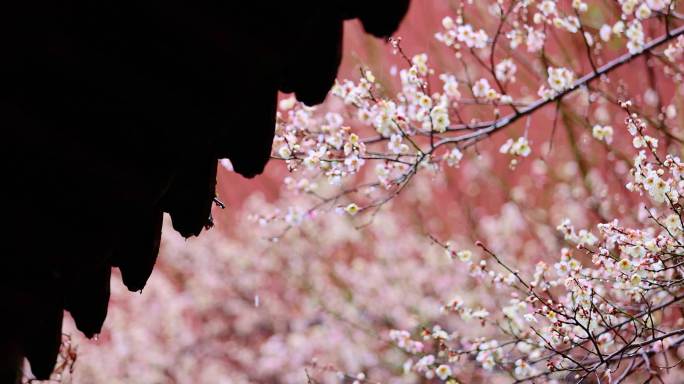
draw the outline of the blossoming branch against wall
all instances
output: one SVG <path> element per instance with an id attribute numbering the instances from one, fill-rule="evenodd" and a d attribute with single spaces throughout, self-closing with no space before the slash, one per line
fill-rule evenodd
<path id="1" fill-rule="evenodd" d="M 340 78 L 325 106 L 310 109 L 285 96 L 281 99 L 273 155 L 277 161 L 266 178 L 269 182 L 284 180 L 278 163 L 288 167 L 282 188 L 251 195 L 245 204 L 220 214 L 219 231 L 189 242 L 167 236 L 159 268 L 142 296 L 127 296 L 116 286 L 111 317 L 98 343 L 66 338 L 62 380 L 77 382 L 277 383 L 554 382 L 591 383 L 682 382 L 684 350 L 684 223 L 682 204 L 684 163 L 682 159 L 684 15 L 678 2 L 665 0 L 534 1 L 530 0 L 474 1 L 426 0 L 415 5 L 405 28 L 385 46 L 370 49 L 352 40 L 361 64 L 348 64 L 347 80 Z M 145 327 L 128 328 L 129 318 L 147 319 Z M 229 196 L 231 184 L 219 192 Z"/>

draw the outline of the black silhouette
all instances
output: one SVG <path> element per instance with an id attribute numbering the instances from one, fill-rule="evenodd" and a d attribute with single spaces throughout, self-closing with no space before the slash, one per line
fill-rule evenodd
<path id="1" fill-rule="evenodd" d="M 211 226 L 210 212 L 215 191 L 217 158 L 230 158 L 236 171 L 249 178 L 261 173 L 270 156 L 273 133 L 277 91 L 291 92 L 308 105 L 322 102 L 334 81 L 341 58 L 342 21 L 358 17 L 368 33 L 384 38 L 394 32 L 408 7 L 409 0 L 293 0 L 289 1 L 143 0 L 4 1 L 0 7 L 0 114 L 3 124 L 4 188 L 10 195 L 4 199 L 5 249 L 0 258 L 0 301 L 4 309 L 0 317 L 0 383 L 17 382 L 18 368 L 26 356 L 37 379 L 48 379 L 53 369 L 60 344 L 63 309 L 69 310 L 80 330 L 90 337 L 100 332 L 107 312 L 111 267 L 119 267 L 125 284 L 132 292 L 142 290 L 151 272 L 159 249 L 163 211 L 171 214 L 174 228 L 188 238 Z"/>

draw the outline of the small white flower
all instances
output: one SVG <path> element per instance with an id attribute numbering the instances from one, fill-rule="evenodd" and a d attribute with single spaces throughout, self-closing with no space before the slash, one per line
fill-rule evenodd
<path id="1" fill-rule="evenodd" d="M 482 78 L 476 81 L 472 88 L 473 94 L 474 96 L 479 98 L 483 98 L 487 97 L 488 93 L 491 89 L 490 85 L 487 79 Z"/>
<path id="2" fill-rule="evenodd" d="M 554 1 L 549 0 L 545 0 L 540 4 L 538 6 L 539 10 L 546 16 L 555 15 L 556 13 L 556 5 Z"/>
<path id="3" fill-rule="evenodd" d="M 670 4 L 671 0 L 646 0 L 646 3 L 651 10 L 655 11 L 659 11 L 663 10 L 666 6 Z"/>
<path id="4" fill-rule="evenodd" d="M 646 19 L 651 16 L 651 10 L 647 4 L 646 3 L 642 3 L 637 9 L 635 14 L 637 18 L 642 20 Z"/>
<path id="5" fill-rule="evenodd" d="M 488 371 L 492 371 L 494 368 L 496 364 L 496 363 L 492 354 L 489 354 L 484 360 L 482 363 L 483 368 Z"/>
<path id="6" fill-rule="evenodd" d="M 443 18 L 442 22 L 442 26 L 446 29 L 451 29 L 455 28 L 456 25 L 451 17 L 447 16 L 448 17 Z"/>
<path id="7" fill-rule="evenodd" d="M 445 159 L 447 163 L 450 167 L 453 167 L 459 164 L 463 156 L 462 152 L 457 148 L 453 148 L 451 151 L 449 151 L 445 157 Z"/>
<path id="8" fill-rule="evenodd" d="M 444 94 L 451 99 L 458 100 L 462 97 L 458 89 L 459 85 L 458 81 L 454 75 L 447 74 L 443 74 L 439 77 L 444 83 L 443 88 Z"/>
<path id="9" fill-rule="evenodd" d="M 428 96 L 422 93 L 419 93 L 418 98 L 418 105 L 421 107 L 425 109 L 430 109 L 432 106 L 432 99 Z"/>
<path id="10" fill-rule="evenodd" d="M 627 259 L 621 259 L 618 263 L 618 267 L 621 271 L 625 272 L 629 272 L 632 268 L 632 263 Z"/>
<path id="11" fill-rule="evenodd" d="M 521 359 L 519 359 L 515 362 L 515 366 L 514 373 L 517 378 L 523 378 L 529 374 L 530 367 L 529 366 L 527 362 Z"/>
<path id="12" fill-rule="evenodd" d="M 571 87 L 573 84 L 575 77 L 573 72 L 566 68 L 562 67 L 555 68 L 550 66 L 547 70 L 548 74 L 548 84 L 553 90 L 557 92 L 561 92 Z"/>
<path id="13" fill-rule="evenodd" d="M 526 157 L 531 153 L 531 148 L 526 138 L 525 137 L 521 137 L 516 140 L 511 148 L 511 150 L 512 154 L 521 156 Z"/>
<path id="14" fill-rule="evenodd" d="M 278 151 L 279 156 L 284 159 L 288 159 L 291 157 L 292 153 L 289 147 L 290 146 L 284 145 L 279 148 Z"/>
<path id="15" fill-rule="evenodd" d="M 517 71 L 517 67 L 513 61 L 509 58 L 507 58 L 498 63 L 495 67 L 495 74 L 497 79 L 501 81 L 511 81 L 511 82 L 515 81 L 515 74 Z"/>
<path id="16" fill-rule="evenodd" d="M 399 134 L 395 134 L 390 137 L 390 139 L 388 143 L 388 148 L 391 152 L 395 154 L 399 154 L 404 153 L 408 151 L 408 146 L 404 144 L 403 143 L 403 136 Z"/>
<path id="17" fill-rule="evenodd" d="M 499 100 L 501 104 L 512 104 L 513 102 L 513 98 L 509 95 L 501 95 Z"/>
<path id="18" fill-rule="evenodd" d="M 599 32 L 599 36 L 604 42 L 608 42 L 611 39 L 613 31 L 610 25 L 605 24 L 600 28 Z"/>
<path id="19" fill-rule="evenodd" d="M 436 375 L 442 380 L 444 381 L 445 380 L 451 376 L 452 372 L 451 368 L 447 365 L 441 364 L 435 371 Z"/>
<path id="20" fill-rule="evenodd" d="M 525 137 L 519 137 L 517 140 L 509 139 L 500 147 L 500 153 L 507 153 L 511 155 L 518 156 L 527 157 L 531 152 L 531 148 L 529 145 L 529 143 Z"/>
<path id="21" fill-rule="evenodd" d="M 626 0 L 622 2 L 622 12 L 626 15 L 631 15 L 634 11 L 635 8 L 638 3 L 638 0 Z"/>
<path id="22" fill-rule="evenodd" d="M 545 40 L 545 35 L 543 31 L 539 30 L 535 30 L 527 26 L 526 27 L 527 31 L 527 35 L 526 44 L 528 48 L 528 52 L 533 53 L 541 50 L 544 44 Z"/>
<path id="23" fill-rule="evenodd" d="M 427 54 L 423 53 L 421 54 L 415 55 L 412 59 L 413 68 L 415 68 L 418 74 L 422 75 L 423 76 L 427 75 L 429 71 L 429 69 L 427 65 L 428 58 Z"/>
<path id="24" fill-rule="evenodd" d="M 436 106 L 438 107 L 433 108 L 430 114 L 430 119 L 432 124 L 433 130 L 437 132 L 442 133 L 446 131 L 450 124 L 450 120 L 449 118 L 448 111 L 444 108 L 440 106 Z"/>
<path id="25" fill-rule="evenodd" d="M 279 102 L 279 108 L 284 111 L 287 111 L 291 109 L 296 105 L 297 101 L 295 97 L 293 96 L 283 99 Z"/>
<path id="26" fill-rule="evenodd" d="M 614 131 L 612 127 L 608 126 L 595 125 L 592 129 L 592 133 L 593 137 L 600 141 L 604 141 L 609 144 L 612 142 Z"/>
<path id="27" fill-rule="evenodd" d="M 472 252 L 469 250 L 462 250 L 457 252 L 457 256 L 461 262 L 470 262 L 472 259 Z"/>
<path id="28" fill-rule="evenodd" d="M 357 204 L 353 203 L 352 203 L 345 207 L 345 211 L 350 215 L 352 216 L 356 215 L 359 211 L 360 209 Z"/>

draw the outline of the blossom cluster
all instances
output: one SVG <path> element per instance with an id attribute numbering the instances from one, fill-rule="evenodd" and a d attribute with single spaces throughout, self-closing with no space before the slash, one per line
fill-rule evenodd
<path id="1" fill-rule="evenodd" d="M 455 313 L 464 321 L 496 326 L 502 338 L 473 338 L 469 335 L 450 334 L 440 329 L 422 333 L 439 340 L 433 347 L 436 353 L 426 353 L 429 349 L 423 345 L 407 352 L 420 358 L 413 369 L 430 378 L 445 364 L 461 362 L 464 356 L 469 356 L 487 372 L 508 371 L 514 379 L 524 381 L 561 379 L 569 376 L 580 382 L 592 377 L 604 378 L 610 382 L 617 371 L 622 378 L 634 374 L 635 367 L 670 349 L 677 349 L 684 341 L 681 319 L 666 317 L 666 310 L 683 299 L 684 288 L 679 269 L 683 255 L 681 247 L 684 236 L 678 188 L 665 187 L 681 179 L 681 161 L 676 157 L 668 155 L 663 162 L 658 159 L 655 140 L 646 135 L 646 123 L 628 109 L 632 103 L 624 102 L 622 106 L 627 114 L 626 131 L 644 141 L 633 144 L 637 150 L 647 145 L 651 151 L 639 150 L 630 173 L 637 181 L 627 185 L 630 190 L 648 193 L 656 205 L 669 201 L 668 209 L 646 208 L 649 220 L 639 229 L 626 226 L 617 219 L 595 226 L 597 235 L 586 229 L 577 230 L 567 218 L 556 228 L 574 248 L 561 248 L 559 259 L 552 266 L 543 261 L 538 262 L 528 277 L 511 267 L 498 255 L 480 243 L 482 257 L 478 262 L 469 250 L 456 250 L 452 243 L 440 244 L 450 256 L 468 254 L 454 259 L 469 266 L 471 277 L 494 287 L 499 293 L 508 292 L 510 302 L 494 315 L 484 308 L 470 308 L 459 296 L 444 304 L 443 310 Z M 499 273 L 489 266 L 488 259 L 493 259 L 504 271 Z M 406 337 L 406 331 L 392 331 L 403 332 L 403 346 L 418 342 Z M 630 363 L 627 369 L 619 367 L 623 360 L 642 361 Z M 664 181 L 660 178 L 667 173 L 672 177 Z"/>

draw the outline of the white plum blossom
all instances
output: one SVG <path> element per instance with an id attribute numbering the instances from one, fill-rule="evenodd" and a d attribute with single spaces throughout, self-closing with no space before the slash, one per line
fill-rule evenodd
<path id="1" fill-rule="evenodd" d="M 515 76 L 517 69 L 516 65 L 512 59 L 508 58 L 501 61 L 496 65 L 495 70 L 495 74 L 497 79 L 504 82 L 515 82 Z"/>
<path id="2" fill-rule="evenodd" d="M 441 133 L 445 132 L 450 125 L 450 121 L 447 108 L 443 106 L 436 106 L 431 110 L 430 115 L 430 122 L 434 131 Z"/>
<path id="3" fill-rule="evenodd" d="M 360 210 L 359 206 L 355 203 L 351 203 L 345 207 L 345 211 L 350 215 L 353 216 L 357 214 Z"/>
<path id="4" fill-rule="evenodd" d="M 680 35 L 675 43 L 670 43 L 663 53 L 669 61 L 674 62 L 681 57 L 684 50 L 684 36 Z"/>
<path id="5" fill-rule="evenodd" d="M 472 259 L 472 252 L 469 250 L 462 250 L 457 252 L 457 256 L 459 260 L 466 263 L 471 261 Z"/>
<path id="6" fill-rule="evenodd" d="M 642 3 L 637 9 L 635 14 L 638 19 L 643 20 L 649 18 L 651 15 L 651 9 L 646 3 Z"/>
<path id="7" fill-rule="evenodd" d="M 524 378 L 528 376 L 530 371 L 530 368 L 527 362 L 521 359 L 519 359 L 515 361 L 515 365 L 514 374 L 518 379 Z"/>
<path id="8" fill-rule="evenodd" d="M 465 43 L 468 47 L 475 48 L 485 48 L 488 40 L 488 37 L 485 31 L 481 29 L 477 31 L 474 31 L 473 27 L 469 24 L 457 26 L 456 33 L 456 39 L 461 42 Z"/>
<path id="9" fill-rule="evenodd" d="M 488 80 L 484 78 L 477 80 L 474 84 L 472 88 L 473 95 L 476 97 L 481 98 L 487 98 L 489 94 L 492 90 Z"/>
<path id="10" fill-rule="evenodd" d="M 463 153 L 457 148 L 453 148 L 452 150 L 448 151 L 444 158 L 447 163 L 448 166 L 453 167 L 458 165 L 462 159 L 463 157 Z"/>
<path id="11" fill-rule="evenodd" d="M 646 0 L 646 3 L 651 10 L 656 11 L 663 11 L 671 2 L 671 0 Z"/>
<path id="12" fill-rule="evenodd" d="M 611 26 L 606 24 L 602 25 L 599 31 L 599 35 L 601 39 L 605 42 L 607 42 L 611 40 L 613 34 L 613 30 Z"/>
<path id="13" fill-rule="evenodd" d="M 528 52 L 537 52 L 541 50 L 545 42 L 546 37 L 545 33 L 541 30 L 537 30 L 527 26 L 525 26 L 526 30 L 526 37 L 525 41 L 527 46 Z"/>
<path id="14" fill-rule="evenodd" d="M 623 14 L 628 15 L 629 15 L 633 14 L 636 7 L 639 3 L 639 1 L 637 0 L 619 0 L 622 5 L 621 9 Z"/>
<path id="15" fill-rule="evenodd" d="M 443 88 L 444 94 L 452 100 L 458 101 L 461 97 L 459 90 L 459 83 L 454 75 L 448 74 L 443 74 L 439 77 L 444 83 Z"/>
<path id="16" fill-rule="evenodd" d="M 501 146 L 499 151 L 500 153 L 509 154 L 514 156 L 518 156 L 527 157 L 531 152 L 531 148 L 528 141 L 526 137 L 520 137 L 517 139 L 509 139 Z"/>
<path id="17" fill-rule="evenodd" d="M 551 88 L 552 89 L 557 92 L 561 92 L 571 87 L 573 84 L 575 77 L 574 73 L 570 70 L 566 68 L 560 67 L 556 68 L 552 67 L 547 68 L 548 76 L 548 83 Z"/>
<path id="18" fill-rule="evenodd" d="M 415 55 L 412 59 L 413 69 L 414 67 L 417 72 L 417 73 L 423 76 L 427 75 L 429 71 L 428 64 L 427 66 L 428 58 L 427 54 L 423 53 L 421 54 Z"/>
<path id="19" fill-rule="evenodd" d="M 278 150 L 278 155 L 282 158 L 287 159 L 291 157 L 292 156 L 292 152 L 289 146 L 287 145 L 282 145 Z"/>
<path id="20" fill-rule="evenodd" d="M 557 11 L 556 9 L 556 5 L 555 1 L 549 0 L 544 0 L 537 6 L 544 16 L 550 16 L 555 15 Z"/>
<path id="21" fill-rule="evenodd" d="M 629 40 L 627 44 L 627 47 L 630 53 L 634 54 L 639 53 L 643 49 L 645 37 L 642 24 L 637 20 L 633 20 L 628 26 L 625 31 L 625 35 Z"/>
<path id="22" fill-rule="evenodd" d="M 442 381 L 446 380 L 452 375 L 452 371 L 449 365 L 442 364 L 435 369 L 435 373 Z"/>
<path id="23" fill-rule="evenodd" d="M 598 124 L 593 126 L 592 133 L 593 137 L 600 141 L 604 141 L 608 144 L 612 143 L 614 132 L 612 126 L 603 126 Z"/>
<path id="24" fill-rule="evenodd" d="M 388 148 L 391 153 L 397 154 L 406 153 L 409 149 L 408 145 L 403 143 L 403 136 L 400 134 L 393 134 L 387 144 Z"/>

